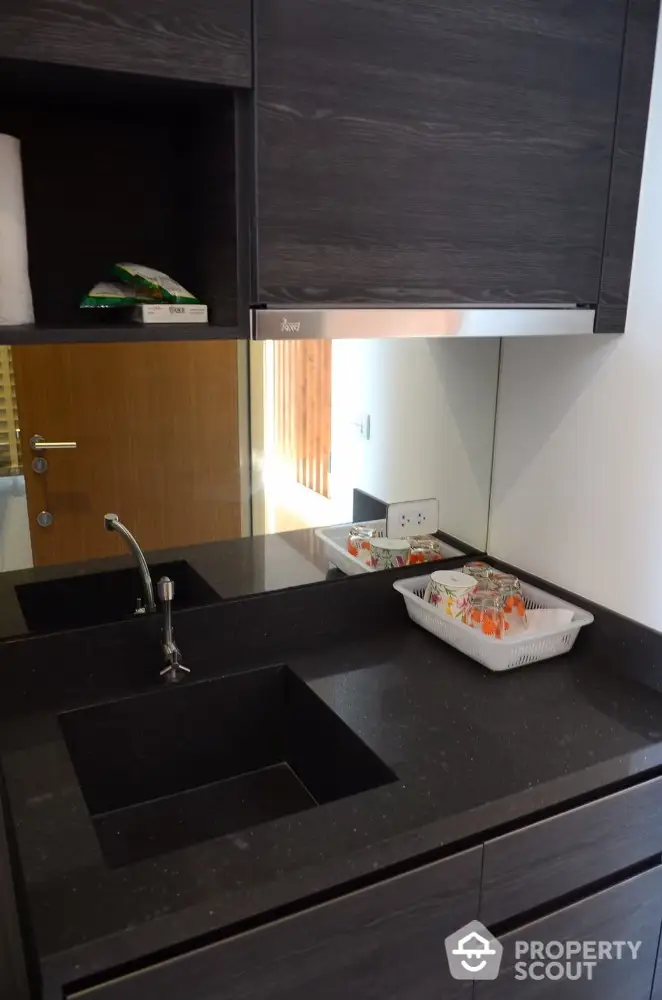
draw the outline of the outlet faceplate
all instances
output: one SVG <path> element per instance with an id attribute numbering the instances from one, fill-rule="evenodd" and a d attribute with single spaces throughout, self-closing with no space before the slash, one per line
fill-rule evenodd
<path id="1" fill-rule="evenodd" d="M 402 538 L 417 535 L 434 533 L 438 530 L 439 510 L 439 503 L 437 499 L 416 500 L 394 503 L 387 506 L 386 533 L 388 538 Z"/>
<path id="2" fill-rule="evenodd" d="M 358 415 L 351 423 L 357 428 L 358 436 L 366 441 L 370 441 L 371 431 L 371 418 L 369 413 L 363 413 Z"/>

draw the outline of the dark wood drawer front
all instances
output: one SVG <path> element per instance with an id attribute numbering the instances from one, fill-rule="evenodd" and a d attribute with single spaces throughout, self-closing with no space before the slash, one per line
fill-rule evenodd
<path id="1" fill-rule="evenodd" d="M 570 1000 L 649 1000 L 654 973 L 661 917 L 662 870 L 658 868 L 636 877 L 512 932 L 501 939 L 504 949 L 502 964 L 498 980 L 476 983 L 475 1000 L 558 1000 L 566 997 Z M 543 967 L 537 967 L 532 971 L 542 979 L 516 979 L 518 959 L 514 942 L 563 942 L 572 941 L 641 943 L 636 959 L 632 961 L 630 948 L 624 947 L 621 959 L 602 959 L 592 971 L 592 979 L 585 970 L 578 980 L 545 978 Z M 571 974 L 575 976 L 577 959 L 573 957 L 571 961 Z M 544 966 L 551 959 L 543 959 Z M 566 959 L 561 960 L 565 970 Z"/>
<path id="2" fill-rule="evenodd" d="M 362 1000 L 440 1000 L 471 1000 L 472 984 L 452 981 L 448 972 L 443 938 L 477 915 L 482 848 L 476 848 L 449 860 L 438 862 L 228 940 L 76 995 L 89 1000 L 220 1000 L 346 1000 L 350 997 Z"/>
<path id="3" fill-rule="evenodd" d="M 650 781 L 488 842 L 485 847 L 480 916 L 484 923 L 494 923 L 527 911 L 654 855 L 662 851 L 662 777 Z"/>
<path id="4" fill-rule="evenodd" d="M 0 56 L 99 69 L 221 83 L 233 86 L 250 86 L 252 67 L 251 40 L 251 12 L 248 0 L 107 0 L 59 0 L 55 3 L 44 0 L 3 0 L 0 10 Z"/>
<path id="5" fill-rule="evenodd" d="M 490 303 L 597 302 L 626 9 L 626 0 L 574 3 L 563 0 L 438 0 L 255 0 L 257 38 L 259 299 L 265 302 Z"/>

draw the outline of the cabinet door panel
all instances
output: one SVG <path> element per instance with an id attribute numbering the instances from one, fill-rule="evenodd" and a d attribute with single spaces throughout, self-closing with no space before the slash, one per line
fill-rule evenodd
<path id="1" fill-rule="evenodd" d="M 477 915 L 482 848 L 476 848 L 450 859 L 435 863 L 228 940 L 74 996 L 88 1000 L 143 1000 L 154 997 L 163 1000 L 349 1000 L 440 1000 L 471 1000 L 473 984 L 452 981 L 448 972 L 443 938 Z"/>
<path id="2" fill-rule="evenodd" d="M 273 0 L 256 0 L 258 119 L 259 300 L 267 302 L 447 302 L 549 303 L 597 301 L 626 6 L 625 0 L 573 4 L 563 0 Z"/>
<path id="3" fill-rule="evenodd" d="M 487 842 L 485 846 L 480 917 L 484 923 L 492 923 L 510 918 L 573 891 L 662 852 L 662 778 L 656 778 Z"/>
<path id="4" fill-rule="evenodd" d="M 245 0 L 185 0 L 142 0 L 138 3 L 128 0 L 59 0 L 55 3 L 44 0 L 3 0 L 0 11 L 0 56 L 99 69 L 222 83 L 235 86 L 251 86 L 250 4 Z"/>
<path id="5" fill-rule="evenodd" d="M 649 1000 L 653 980 L 661 917 L 660 894 L 662 887 L 662 869 L 658 868 L 629 880 L 516 930 L 501 939 L 505 951 L 498 980 L 476 983 L 475 1000 L 555 1000 L 566 997 L 576 1000 Z M 641 943 L 636 960 L 631 959 L 631 952 L 625 946 L 622 959 L 602 959 L 592 971 L 592 979 L 585 973 L 577 980 L 545 978 L 543 969 L 535 968 L 534 974 L 543 978 L 516 980 L 516 941 L 527 942 L 626 942 Z M 576 959 L 572 958 L 571 973 L 575 973 Z"/>

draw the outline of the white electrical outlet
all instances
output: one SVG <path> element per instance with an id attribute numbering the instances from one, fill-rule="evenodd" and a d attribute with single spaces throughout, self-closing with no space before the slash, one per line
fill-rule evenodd
<path id="1" fill-rule="evenodd" d="M 370 414 L 365 413 L 357 415 L 356 419 L 350 422 L 357 428 L 358 436 L 366 441 L 370 441 L 371 423 Z"/>
<path id="2" fill-rule="evenodd" d="M 434 533 L 438 530 L 439 510 L 439 504 L 438 499 L 430 499 L 406 501 L 387 505 L 386 532 L 388 538 L 402 538 L 417 535 Z"/>

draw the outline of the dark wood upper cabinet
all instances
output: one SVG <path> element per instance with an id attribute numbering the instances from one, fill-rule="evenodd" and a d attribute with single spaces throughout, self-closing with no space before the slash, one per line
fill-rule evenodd
<path id="1" fill-rule="evenodd" d="M 559 0 L 255 0 L 258 155 L 258 301 L 316 303 L 598 303 L 627 4 L 627 0 L 575 3 Z"/>
<path id="2" fill-rule="evenodd" d="M 3 0 L 0 10 L 0 56 L 110 71 L 119 71 L 244 87 L 251 86 L 251 9 L 249 0 L 89 0 L 83 3 L 78 0 Z"/>

